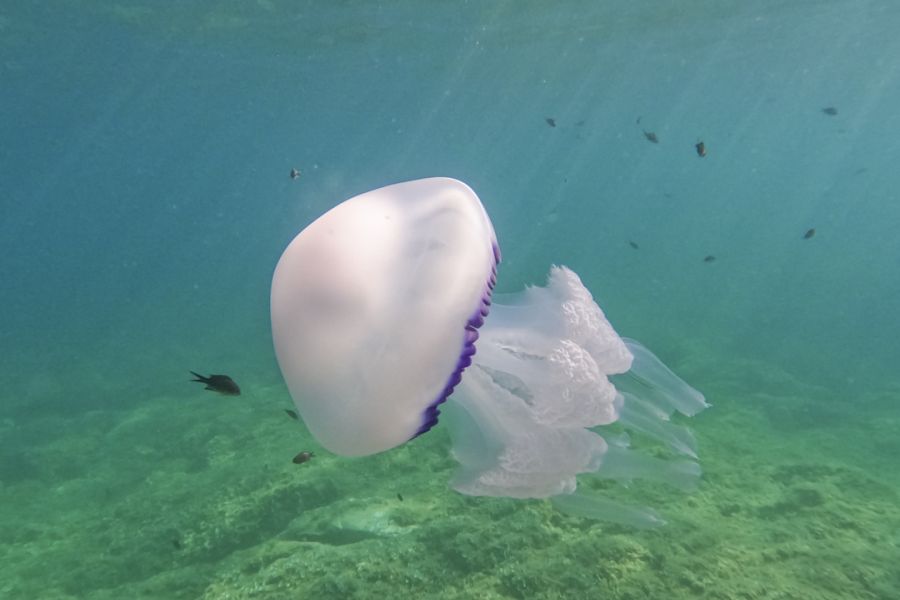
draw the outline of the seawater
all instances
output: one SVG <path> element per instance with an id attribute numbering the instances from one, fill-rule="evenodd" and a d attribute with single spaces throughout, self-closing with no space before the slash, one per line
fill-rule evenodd
<path id="1" fill-rule="evenodd" d="M 897 317 L 900 129 L 900 6 L 890 0 L 515 2 L 187 2 L 170 5 L 126 0 L 95 6 L 77 2 L 9 3 L 0 8 L 0 452 L 0 595 L 4 598 L 895 598 L 900 595 L 898 486 L 900 321 Z M 698 438 L 704 479 L 693 494 L 660 487 L 592 484 L 598 494 L 658 508 L 669 524 L 644 532 L 561 514 L 544 501 L 468 498 L 450 492 L 449 439 L 441 427 L 390 453 L 351 461 L 321 452 L 302 466 L 290 462 L 295 453 L 318 448 L 303 426 L 283 413 L 292 406 L 274 361 L 268 324 L 268 288 L 274 263 L 295 232 L 344 198 L 390 183 L 435 175 L 459 177 L 477 190 L 493 219 L 503 252 L 498 292 L 543 282 L 550 263 L 577 270 L 620 334 L 640 339 L 714 405 L 688 423 Z M 189 382 L 189 371 L 230 374 L 245 391 L 240 397 L 217 397 Z"/>

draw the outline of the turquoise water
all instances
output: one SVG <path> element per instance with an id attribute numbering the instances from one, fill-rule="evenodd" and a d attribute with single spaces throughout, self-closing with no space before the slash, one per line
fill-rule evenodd
<path id="1" fill-rule="evenodd" d="M 61 1 L 8 3 L 0 9 L 0 340 L 0 595 L 4 598 L 895 598 L 900 596 L 900 469 L 898 258 L 900 127 L 900 6 L 890 0 L 771 2 L 704 1 L 315 3 L 270 0 L 160 5 L 133 1 L 97 6 Z M 693 420 L 705 476 L 694 494 L 640 485 L 601 490 L 614 497 L 657 507 L 670 523 L 641 532 L 557 513 L 547 502 L 462 497 L 446 487 L 454 467 L 442 428 L 393 451 L 361 460 L 331 456 L 282 411 L 292 405 L 274 359 L 268 321 L 269 278 L 282 249 L 304 225 L 343 199 L 386 184 L 435 175 L 457 177 L 474 187 L 491 215 L 504 255 L 497 289 L 503 292 L 542 282 L 551 263 L 577 270 L 620 334 L 640 339 L 714 405 Z M 188 370 L 231 374 L 245 391 L 237 398 L 215 397 L 189 382 Z M 301 449 L 317 452 L 309 464 L 290 463 Z"/>

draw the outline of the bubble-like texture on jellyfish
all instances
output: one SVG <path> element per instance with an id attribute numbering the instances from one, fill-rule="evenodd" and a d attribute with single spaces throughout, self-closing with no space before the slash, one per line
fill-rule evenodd
<path id="1" fill-rule="evenodd" d="M 707 406 L 702 395 L 682 381 L 637 342 L 620 338 L 577 275 L 566 267 L 552 267 L 546 287 L 530 287 L 521 293 L 492 298 L 501 253 L 489 218 L 475 192 L 461 182 L 445 177 L 396 184 L 357 196 L 335 207 L 302 231 L 285 250 L 273 275 L 271 312 L 276 355 L 295 404 L 313 435 L 329 450 L 343 455 L 365 455 L 387 450 L 429 430 L 439 421 L 448 425 L 453 441 L 452 454 L 461 465 L 451 485 L 462 494 L 552 499 L 563 511 L 642 527 L 661 523 L 654 511 L 622 505 L 576 491 L 579 474 L 620 479 L 647 478 L 687 488 L 699 477 L 695 440 L 686 428 L 669 422 L 674 411 L 691 416 Z M 628 435 L 602 436 L 596 429 L 614 422 L 668 446 L 675 460 L 645 456 L 629 448 Z"/>

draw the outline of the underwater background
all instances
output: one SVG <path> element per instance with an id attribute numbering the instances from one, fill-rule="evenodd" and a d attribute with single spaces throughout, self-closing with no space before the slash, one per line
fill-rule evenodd
<path id="1" fill-rule="evenodd" d="M 655 0 L 319 2 L 291 0 L 184 2 L 50 0 L 2 3 L 0 14 L 0 599 L 233 598 L 549 598 L 900 599 L 900 318 L 900 169 L 900 4 L 892 0 Z M 497 291 L 543 283 L 551 263 L 576 270 L 620 334 L 639 339 L 713 404 L 687 423 L 697 435 L 704 477 L 694 493 L 645 484 L 600 486 L 600 494 L 659 510 L 668 524 L 645 531 L 561 514 L 547 502 L 465 497 L 450 490 L 449 435 L 440 427 L 393 451 L 356 460 L 321 451 L 302 424 L 284 414 L 292 405 L 272 351 L 268 299 L 273 267 L 290 238 L 317 216 L 346 198 L 387 184 L 428 176 L 454 176 L 473 186 L 491 215 L 503 252 Z M 241 397 L 214 396 L 190 381 L 189 371 L 230 374 L 242 387 Z M 290 459 L 304 449 L 316 457 L 299 466 Z"/>

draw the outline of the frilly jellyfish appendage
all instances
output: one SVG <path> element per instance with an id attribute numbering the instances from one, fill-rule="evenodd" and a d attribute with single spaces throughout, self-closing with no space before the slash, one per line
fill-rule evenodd
<path id="1" fill-rule="evenodd" d="M 387 186 L 349 199 L 322 215 L 297 235 L 284 252 L 274 272 L 271 293 L 272 330 L 276 356 L 294 402 L 311 433 L 328 451 L 347 456 L 371 455 L 397 446 L 433 428 L 441 412 L 453 440 L 453 454 L 461 465 L 451 485 L 464 494 L 552 499 L 563 511 L 640 526 L 658 525 L 662 520 L 650 510 L 623 505 L 576 490 L 577 478 L 650 479 L 686 488 L 698 479 L 696 443 L 688 430 L 669 421 L 674 411 L 691 416 L 707 406 L 702 395 L 688 386 L 639 343 L 619 337 L 577 275 L 565 267 L 552 267 L 546 287 L 531 287 L 518 294 L 492 298 L 501 253 L 489 218 L 477 195 L 463 183 L 449 178 L 431 178 Z M 668 448 L 672 460 L 647 456 L 629 447 L 628 434 L 601 429 L 614 424 Z"/>
<path id="2" fill-rule="evenodd" d="M 494 300 L 489 317 L 482 328 L 473 362 L 444 412 L 453 437 L 453 454 L 461 465 L 452 486 L 464 494 L 554 499 L 554 504 L 566 512 L 643 527 L 663 523 L 651 509 L 635 508 L 576 491 L 576 477 L 584 474 L 613 479 L 650 479 L 688 489 L 700 475 L 694 439 L 688 430 L 668 421 L 674 410 L 690 416 L 707 407 L 703 396 L 683 382 L 642 345 L 619 337 L 576 274 L 565 267 L 552 267 L 546 288 L 527 288 L 523 293 Z M 665 460 L 644 455 L 628 447 L 628 436 L 603 436 L 592 429 L 615 422 L 656 440 L 681 459 Z"/>

